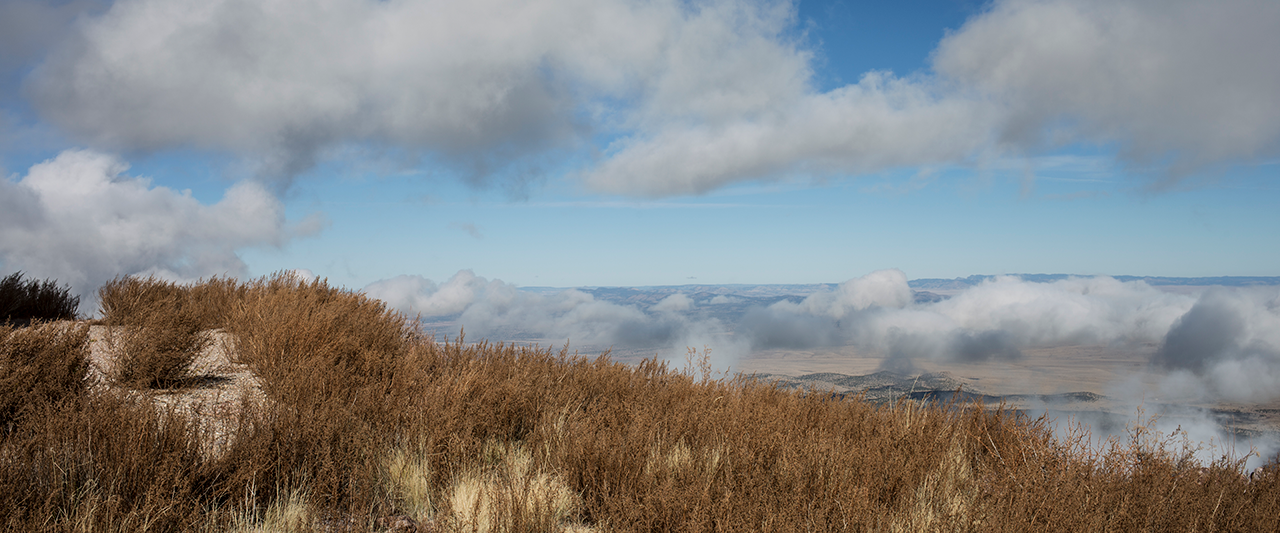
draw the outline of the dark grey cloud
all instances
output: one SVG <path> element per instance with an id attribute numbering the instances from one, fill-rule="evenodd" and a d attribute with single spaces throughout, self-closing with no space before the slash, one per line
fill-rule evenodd
<path id="1" fill-rule="evenodd" d="M 1238 350 L 1245 328 L 1244 318 L 1221 291 L 1213 291 L 1203 297 L 1184 315 L 1177 320 L 1164 339 L 1152 362 L 1169 369 L 1183 369 L 1201 372 L 1213 362 L 1230 356 Z"/>
<path id="2" fill-rule="evenodd" d="M 110 6 L 110 0 L 6 0 L 0 4 L 0 72 L 32 65 L 43 59 L 51 47 L 67 37 L 73 30 L 72 23 L 80 16 L 99 14 Z"/>

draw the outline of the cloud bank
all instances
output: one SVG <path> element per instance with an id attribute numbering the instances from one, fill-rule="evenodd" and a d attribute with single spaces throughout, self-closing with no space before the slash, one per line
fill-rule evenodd
<path id="1" fill-rule="evenodd" d="M 646 308 L 602 301 L 587 293 L 572 289 L 549 295 L 526 292 L 499 280 L 488 280 L 464 269 L 440 285 L 419 276 L 401 276 L 373 283 L 364 288 L 364 292 L 411 316 L 420 316 L 425 320 L 444 318 L 455 320 L 474 338 L 515 339 L 547 339 L 579 345 L 653 348 L 664 355 L 684 355 L 686 346 L 699 346 L 715 341 L 722 350 L 737 346 L 716 319 L 687 320 L 688 313 L 693 310 L 694 302 L 686 295 L 674 294 Z M 457 331 L 438 332 L 449 336 Z"/>
<path id="2" fill-rule="evenodd" d="M 1280 47 L 1280 6 L 1268 0 L 1231 0 L 1209 4 L 1187 0 L 999 0 L 939 41 L 929 72 L 868 72 L 856 83 L 826 91 L 815 90 L 813 53 L 800 38 L 794 3 L 770 0 L 539 1 L 485 0 L 470 2 L 343 0 L 118 0 L 105 13 L 85 15 L 26 80 L 27 95 L 44 117 L 91 146 L 128 152 L 193 147 L 238 153 L 258 163 L 262 174 L 284 180 L 308 169 L 331 148 L 364 144 L 415 153 L 481 181 L 495 175 L 521 180 L 562 164 L 564 151 L 589 154 L 580 179 L 596 191 L 647 196 L 700 193 L 741 181 L 865 173 L 903 166 L 976 164 L 1002 154 L 1032 152 L 1077 142 L 1116 146 L 1130 162 L 1167 168 L 1174 177 L 1207 165 L 1245 163 L 1280 155 L 1280 73 L 1270 55 Z"/>
<path id="3" fill-rule="evenodd" d="M 996 277 L 938 302 L 915 302 L 903 272 L 892 268 L 846 281 L 833 290 L 749 308 L 739 315 L 716 314 L 713 309 L 729 299 L 697 302 L 687 294 L 674 293 L 652 304 L 623 304 L 600 300 L 582 291 L 570 289 L 554 294 L 531 293 L 463 270 L 441 285 L 417 276 L 403 276 L 374 283 L 364 290 L 411 315 L 451 319 L 479 337 L 561 339 L 588 345 L 643 347 L 673 358 L 684 355 L 686 347 L 710 346 L 720 351 L 722 365 L 753 350 L 851 346 L 884 356 L 884 369 L 911 372 L 914 359 L 997 363 L 1020 358 L 1024 349 L 1068 345 L 1161 346 L 1151 362 L 1151 370 L 1167 376 L 1163 388 L 1177 395 L 1252 401 L 1280 398 L 1280 288 L 1213 289 L 1196 296 L 1163 292 L 1140 281 L 1121 282 L 1109 277 L 1073 278 L 1047 283 L 1030 282 L 1014 277 Z"/>
<path id="4" fill-rule="evenodd" d="M 51 160 L 32 166 L 24 178 L 0 180 L 0 264 L 8 271 L 23 270 L 32 278 L 55 278 L 85 297 L 85 304 L 91 308 L 94 300 L 90 295 L 102 283 L 119 275 L 150 274 L 173 280 L 188 280 L 215 275 L 248 276 L 247 268 L 237 255 L 237 249 L 258 246 L 281 246 L 295 237 L 317 231 L 320 221 L 312 219 L 299 224 L 287 223 L 281 203 L 259 184 L 244 181 L 229 188 L 220 202 L 205 206 L 185 192 L 152 186 L 147 179 L 125 175 L 128 166 L 113 156 L 86 150 L 67 150 Z"/>

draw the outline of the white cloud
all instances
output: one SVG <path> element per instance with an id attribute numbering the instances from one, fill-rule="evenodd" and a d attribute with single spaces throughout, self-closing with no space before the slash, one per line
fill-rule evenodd
<path id="1" fill-rule="evenodd" d="M 441 285 L 419 276 L 402 276 L 373 283 L 364 289 L 367 294 L 385 301 L 393 308 L 412 316 L 421 316 L 425 322 L 443 318 L 454 320 L 464 328 L 470 338 L 511 339 L 548 339 L 554 342 L 570 341 L 574 345 L 603 349 L 617 347 L 654 349 L 654 353 L 673 360 L 682 360 L 688 347 L 715 346 L 717 360 L 728 364 L 732 359 L 745 353 L 746 345 L 733 339 L 718 320 L 690 317 L 693 301 L 684 294 L 674 294 L 645 310 L 632 305 L 621 305 L 595 299 L 591 294 L 571 289 L 548 295 L 526 292 L 499 280 L 487 280 L 464 269 Z M 451 335 L 456 331 L 438 332 Z"/>
<path id="2" fill-rule="evenodd" d="M 935 69 L 944 77 L 980 91 L 1003 104 L 1010 114 L 1001 129 L 1004 140 L 1023 146 L 1078 140 L 1121 144 L 1134 157 L 1159 158 L 1171 155 L 1187 165 L 1275 155 L 1280 146 L 1280 68 L 1275 68 L 1274 51 L 1280 48 L 1280 4 L 1267 0 L 1235 0 L 1218 2 L 1131 0 L 1005 0 L 943 40 L 935 53 Z"/>
<path id="3" fill-rule="evenodd" d="M 676 293 L 667 297 L 650 307 L 649 310 L 655 312 L 681 313 L 689 311 L 694 305 L 693 299 L 682 293 Z"/>
<path id="4" fill-rule="evenodd" d="M 807 297 L 799 304 L 783 301 L 773 304 L 771 308 L 780 311 L 822 316 L 838 320 L 854 312 L 862 311 L 871 307 L 902 308 L 912 302 L 912 295 L 905 273 L 897 269 L 887 269 L 876 271 L 859 278 L 851 279 L 840 284 L 834 292 L 819 292 Z"/>
<path id="5" fill-rule="evenodd" d="M 1135 346 L 1149 342 L 1162 345 L 1149 370 L 1161 375 L 1163 394 L 1171 398 L 1222 398 L 1247 401 L 1275 399 L 1280 392 L 1280 291 L 1274 288 L 1210 290 L 1198 296 L 1165 292 L 1139 281 L 1121 282 L 1109 277 L 1081 277 L 1039 284 L 1012 277 L 995 277 L 936 303 L 914 303 L 904 272 L 889 268 L 841 283 L 835 290 L 818 292 L 803 299 L 748 309 L 744 315 L 715 315 L 683 293 L 672 294 L 645 309 L 599 300 L 587 293 L 571 289 L 552 294 L 525 292 L 510 284 L 461 271 L 441 285 L 418 276 L 401 276 L 369 285 L 365 292 L 408 314 L 457 321 L 473 338 L 510 339 L 528 338 L 570 340 L 578 346 L 650 348 L 671 360 L 682 361 L 686 347 L 712 347 L 722 368 L 754 350 L 851 345 L 884 356 L 886 369 L 909 371 L 915 358 L 996 363 L 1020 357 L 1023 349 L 1068 345 Z M 708 302 L 713 306 L 732 297 L 718 296 Z"/>
<path id="6" fill-rule="evenodd" d="M 585 175 L 586 183 L 602 191 L 658 196 L 699 193 L 739 181 L 772 179 L 791 176 L 873 172 L 893 167 L 965 161 L 990 146 L 999 110 L 987 104 L 934 93 L 928 86 L 875 71 L 864 76 L 860 82 L 827 93 L 799 95 L 755 113 L 720 122 L 673 121 L 651 131 L 644 131 L 611 145 L 609 158 Z"/>
<path id="7" fill-rule="evenodd" d="M 67 150 L 51 160 L 32 166 L 20 181 L 0 180 L 0 261 L 7 270 L 21 270 L 36 278 L 53 278 L 68 284 L 90 304 L 92 290 L 117 275 L 154 274 L 177 281 L 217 275 L 247 276 L 247 271 L 236 250 L 257 246 L 280 246 L 297 236 L 317 231 L 319 220 L 313 219 L 292 227 L 285 219 L 282 205 L 260 185 L 246 182 L 233 185 L 218 203 L 205 206 L 187 194 L 152 186 L 146 179 L 124 175 L 129 166 L 110 155 L 84 150 Z"/>
<path id="8" fill-rule="evenodd" d="M 426 317 L 436 317 L 460 314 L 477 299 L 478 294 L 489 282 L 483 278 L 478 278 L 471 270 L 464 270 L 457 273 L 441 286 L 428 279 L 414 275 L 404 275 L 370 284 L 363 289 L 369 296 L 387 301 L 388 305 L 410 316 L 422 315 Z"/>
<path id="9" fill-rule="evenodd" d="M 1169 396 L 1218 397 L 1236 401 L 1263 401 L 1275 398 L 1280 392 L 1280 289 L 1264 288 L 1251 290 L 1235 289 L 1217 289 L 1206 292 L 1186 313 L 1179 316 L 1164 336 L 1153 363 L 1172 372 L 1162 385 Z"/>
<path id="10" fill-rule="evenodd" d="M 510 158 L 574 142 L 587 127 L 647 121 L 646 115 L 734 116 L 769 105 L 779 94 L 799 90 L 807 76 L 807 57 L 776 39 L 793 11 L 788 3 L 705 2 L 690 6 L 675 0 L 636 3 L 623 1 L 537 1 L 483 0 L 474 2 L 341 0 L 200 1 L 120 0 L 104 15 L 85 20 L 78 39 L 69 41 L 29 79 L 30 97 L 48 118 L 86 140 L 109 148 L 152 150 L 191 145 L 251 154 L 267 166 L 264 171 L 288 176 L 308 168 L 324 149 L 347 141 L 381 143 L 464 162 L 478 169 L 499 170 Z M 602 100 L 649 101 L 621 113 L 593 104 Z"/>
<path id="11" fill-rule="evenodd" d="M 934 70 L 905 79 L 885 72 L 868 72 L 856 83 L 824 92 L 814 90 L 812 53 L 793 37 L 797 23 L 794 3 L 774 0 L 629 1 L 619 0 L 481 0 L 472 2 L 343 0 L 119 0 L 104 15 L 88 16 L 27 81 L 28 95 L 45 117 L 88 143 L 112 149 L 155 150 L 189 146 L 234 152 L 258 162 L 264 175 L 285 179 L 309 168 L 330 149 L 357 144 L 391 147 L 451 164 L 469 177 L 530 178 L 565 150 L 592 153 L 590 144 L 612 140 L 579 176 L 597 191 L 647 196 L 700 193 L 737 182 L 867 173 L 898 167 L 973 163 L 1077 141 L 1116 144 L 1129 156 L 1173 165 L 1179 172 L 1202 165 L 1280 156 L 1280 75 L 1269 55 L 1280 46 L 1280 6 L 1267 0 L 1188 1 L 1000 0 L 941 41 L 933 57 Z"/>

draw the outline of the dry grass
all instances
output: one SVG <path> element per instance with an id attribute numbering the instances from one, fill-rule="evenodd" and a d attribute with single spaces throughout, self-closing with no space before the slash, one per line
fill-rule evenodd
<path id="1" fill-rule="evenodd" d="M 1101 450 L 1090 447 L 1086 432 L 1055 441 L 1044 420 L 1030 420 L 1009 409 L 903 403 L 884 407 L 789 391 L 746 379 L 713 379 L 697 361 L 682 373 L 650 360 L 635 367 L 551 350 L 425 339 L 401 316 L 360 294 L 278 275 L 245 283 L 218 280 L 154 291 L 120 291 L 114 320 L 143 330 L 148 310 L 182 314 L 167 301 L 218 302 L 199 319 L 203 327 L 223 327 L 237 338 L 237 355 L 261 377 L 268 401 L 245 404 L 226 425 L 236 428 L 220 454 L 200 453 L 208 424 L 155 406 L 146 394 L 83 388 L 83 366 L 83 328 L 46 326 L 31 338 L 5 329 L 5 346 L 29 346 L 22 357 L 65 362 L 47 375 L 6 365 L 1 382 L 45 382 L 45 392 L 17 402 L 0 447 L 0 522 L 14 531 L 376 531 L 379 517 L 405 515 L 431 531 L 1273 531 L 1280 528 L 1280 481 L 1274 468 L 1252 481 L 1243 476 L 1241 457 L 1198 465 L 1179 436 L 1152 435 L 1145 425 L 1133 427 L 1132 439 Z"/>

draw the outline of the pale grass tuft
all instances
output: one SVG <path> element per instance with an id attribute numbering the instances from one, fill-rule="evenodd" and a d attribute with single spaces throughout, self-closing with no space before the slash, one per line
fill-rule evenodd
<path id="1" fill-rule="evenodd" d="M 471 469 L 456 477 L 449 490 L 449 515 L 447 522 L 454 530 L 481 533 L 591 531 L 580 524 L 570 522 L 581 506 L 581 498 L 552 473 L 535 469 L 533 458 L 524 445 L 490 442 L 485 445 L 484 456 L 489 467 Z"/>
<path id="2" fill-rule="evenodd" d="M 285 497 L 278 499 L 259 512 L 244 511 L 235 517 L 232 524 L 225 532 L 229 533 L 299 533 L 312 531 L 313 517 L 310 507 L 309 496 L 305 489 L 294 489 L 283 493 Z M 246 509 L 252 510 L 254 498 L 250 495 L 246 497 Z"/>
<path id="3" fill-rule="evenodd" d="M 429 455 L 421 450 L 407 450 L 403 448 L 398 448 L 391 451 L 386 457 L 384 465 L 388 490 L 402 503 L 402 510 L 412 518 L 419 521 L 431 520 L 436 510 L 432 497 L 431 476 L 432 469 Z"/>
<path id="4" fill-rule="evenodd" d="M 972 518 L 975 504 L 975 494 L 972 470 L 965 449 L 957 439 L 953 438 L 952 445 L 945 453 L 936 470 L 931 471 L 914 492 L 914 503 L 897 516 L 891 526 L 891 531 L 899 533 L 930 531 L 973 531 L 979 524 Z"/>

